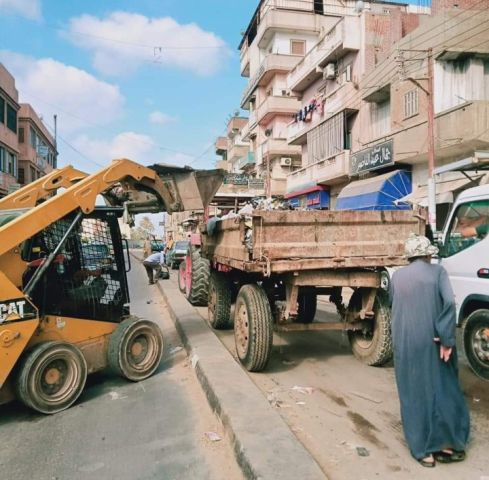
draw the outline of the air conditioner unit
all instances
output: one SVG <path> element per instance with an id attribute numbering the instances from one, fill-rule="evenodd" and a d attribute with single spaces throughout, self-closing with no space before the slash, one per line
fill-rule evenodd
<path id="1" fill-rule="evenodd" d="M 280 160 L 280 165 L 283 166 L 292 166 L 292 158 L 288 157 L 282 157 Z"/>
<path id="2" fill-rule="evenodd" d="M 328 63 L 325 67 L 323 71 L 323 79 L 334 79 L 336 76 L 336 65 L 333 63 Z"/>

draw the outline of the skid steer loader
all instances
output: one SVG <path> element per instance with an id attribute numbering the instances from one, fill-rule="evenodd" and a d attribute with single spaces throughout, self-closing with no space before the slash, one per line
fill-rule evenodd
<path id="1" fill-rule="evenodd" d="M 131 266 L 127 242 L 120 237 L 119 218 L 130 221 L 135 213 L 164 211 L 171 212 L 204 208 L 210 201 L 222 182 L 222 170 L 200 171 L 163 165 L 144 167 L 126 159 L 113 161 L 109 166 L 94 174 L 88 175 L 69 167 L 55 172 L 0 200 L 0 405 L 16 397 L 36 411 L 47 414 L 55 413 L 70 407 L 82 392 L 88 374 L 109 367 L 115 372 L 132 381 L 140 381 L 152 375 L 159 365 L 163 350 L 162 336 L 157 324 L 130 315 L 127 273 Z M 96 207 L 98 195 L 103 195 L 107 206 Z"/>

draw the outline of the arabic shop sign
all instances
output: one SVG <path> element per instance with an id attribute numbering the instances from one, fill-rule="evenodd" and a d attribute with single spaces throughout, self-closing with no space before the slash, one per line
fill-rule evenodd
<path id="1" fill-rule="evenodd" d="M 387 166 L 393 165 L 394 161 L 393 140 L 390 140 L 374 146 L 358 152 L 351 156 L 351 175 L 353 175 L 368 171 L 375 170 Z"/>

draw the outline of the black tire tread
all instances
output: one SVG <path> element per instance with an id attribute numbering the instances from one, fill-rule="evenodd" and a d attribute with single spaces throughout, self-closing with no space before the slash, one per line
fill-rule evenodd
<path id="1" fill-rule="evenodd" d="M 193 248 L 191 252 L 192 258 L 192 276 L 190 292 L 187 292 L 187 298 L 190 303 L 195 306 L 207 306 L 208 296 L 208 290 L 210 271 L 210 261 L 200 256 L 200 252 Z"/>
<path id="2" fill-rule="evenodd" d="M 317 296 L 315 287 L 301 287 L 299 291 L 298 303 L 299 303 L 298 319 L 298 323 L 309 324 L 313 322 L 316 314 L 317 308 Z"/>
<path id="3" fill-rule="evenodd" d="M 377 340 L 373 346 L 367 352 L 356 345 L 356 337 L 355 332 L 349 332 L 349 336 L 350 342 L 354 356 L 363 363 L 370 366 L 382 366 L 389 362 L 393 356 L 393 350 L 391 330 L 391 323 L 390 310 L 386 304 L 385 294 L 379 292 L 375 300 L 374 308 L 375 314 L 375 328 L 377 336 Z"/>
<path id="4" fill-rule="evenodd" d="M 229 328 L 231 324 L 231 317 L 232 289 L 228 283 L 224 274 L 212 271 L 209 277 L 209 285 L 208 290 L 210 296 L 211 286 L 215 287 L 217 299 L 213 319 L 210 318 L 211 313 L 209 309 L 209 323 L 212 328 L 219 330 Z"/>
<path id="5" fill-rule="evenodd" d="M 464 352 L 470 367 L 474 374 L 480 378 L 485 380 L 489 380 L 489 360 L 485 365 L 475 358 L 472 349 L 472 333 L 471 331 L 475 324 L 480 323 L 485 324 L 485 328 L 489 328 L 489 309 L 479 309 L 471 313 L 464 322 L 462 331 L 462 335 L 464 348 Z"/>

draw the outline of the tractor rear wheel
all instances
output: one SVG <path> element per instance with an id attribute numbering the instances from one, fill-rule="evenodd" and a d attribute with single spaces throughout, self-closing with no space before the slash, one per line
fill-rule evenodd
<path id="1" fill-rule="evenodd" d="M 127 379 L 135 382 L 143 380 L 151 376 L 159 366 L 163 352 L 163 338 L 160 328 L 153 322 L 133 317 L 130 317 L 120 323 L 109 339 L 108 356 L 108 361 L 109 365 L 114 372 Z"/>
<path id="2" fill-rule="evenodd" d="M 191 246 L 191 248 L 186 258 L 186 296 L 190 304 L 197 306 L 207 306 L 208 298 L 208 291 L 210 271 L 210 261 L 200 256 L 200 251 Z"/>
<path id="3" fill-rule="evenodd" d="M 82 353 L 75 345 L 57 341 L 49 341 L 37 345 L 24 356 L 19 366 L 16 387 L 17 396 L 25 405 L 41 413 L 48 414 L 53 414 L 69 408 L 78 398 L 82 392 L 87 378 L 87 363 Z"/>

